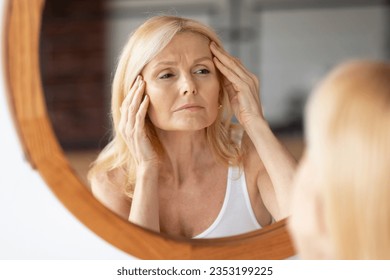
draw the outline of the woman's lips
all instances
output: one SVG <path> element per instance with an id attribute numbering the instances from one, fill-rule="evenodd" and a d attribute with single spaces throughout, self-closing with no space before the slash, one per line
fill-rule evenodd
<path id="1" fill-rule="evenodd" d="M 196 111 L 202 109 L 203 109 L 203 107 L 196 104 L 186 104 L 182 106 L 181 106 L 175 110 L 173 111 L 176 112 L 185 110 L 190 111 Z"/>

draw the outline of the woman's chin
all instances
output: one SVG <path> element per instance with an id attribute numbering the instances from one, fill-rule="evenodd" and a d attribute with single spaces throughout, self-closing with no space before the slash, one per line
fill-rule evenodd
<path id="1" fill-rule="evenodd" d="M 155 124 L 155 127 L 161 130 L 167 131 L 186 132 L 193 132 L 203 130 L 211 125 L 212 125 L 213 122 L 198 122 L 191 120 L 187 120 L 189 121 L 185 121 L 171 125 Z"/>

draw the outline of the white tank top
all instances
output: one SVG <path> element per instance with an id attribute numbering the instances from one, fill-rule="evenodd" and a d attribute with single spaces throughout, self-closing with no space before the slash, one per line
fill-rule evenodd
<path id="1" fill-rule="evenodd" d="M 224 201 L 221 209 L 216 219 L 210 227 L 193 238 L 217 238 L 231 236 L 241 234 L 260 229 L 261 227 L 256 218 L 251 205 L 247 188 L 245 176 L 244 172 L 240 172 L 239 167 L 230 166 L 228 170 L 227 187 Z"/>

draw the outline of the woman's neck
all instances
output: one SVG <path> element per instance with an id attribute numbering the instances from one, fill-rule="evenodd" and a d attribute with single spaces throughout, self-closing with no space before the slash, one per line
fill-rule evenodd
<path id="1" fill-rule="evenodd" d="M 207 141 L 205 129 L 198 131 L 164 131 L 156 129 L 157 134 L 165 152 L 164 158 L 162 160 L 160 170 L 180 184 L 182 182 L 188 177 L 208 168 L 211 164 L 215 163 L 214 157 Z"/>

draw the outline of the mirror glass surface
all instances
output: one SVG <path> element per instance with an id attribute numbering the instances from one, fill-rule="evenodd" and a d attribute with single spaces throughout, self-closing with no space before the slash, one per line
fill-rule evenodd
<path id="1" fill-rule="evenodd" d="M 357 58 L 367 58 L 384 60 L 389 58 L 389 6 L 379 1 L 268 1 L 203 0 L 194 2 L 178 0 L 165 1 L 99 0 L 75 0 L 61 1 L 47 0 L 43 12 L 40 43 L 40 66 L 47 109 L 56 135 L 72 166 L 88 188 L 86 176 L 90 164 L 110 139 L 110 87 L 118 56 L 132 31 L 149 17 L 159 14 L 177 15 L 196 19 L 214 28 L 220 36 L 227 50 L 242 61 L 247 68 L 259 77 L 261 84 L 261 98 L 266 118 L 274 132 L 299 161 L 304 148 L 303 137 L 303 110 L 306 99 L 313 87 L 326 72 L 342 61 Z"/>

